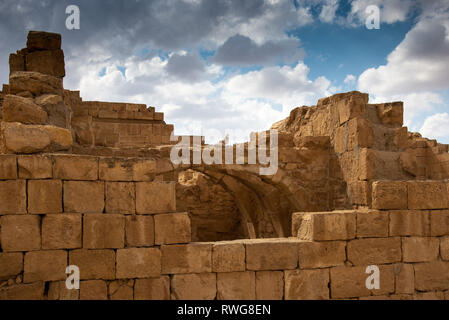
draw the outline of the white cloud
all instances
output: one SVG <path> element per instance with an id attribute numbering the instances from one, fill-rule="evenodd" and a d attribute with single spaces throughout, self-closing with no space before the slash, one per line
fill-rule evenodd
<path id="1" fill-rule="evenodd" d="M 443 138 L 447 141 L 449 134 L 449 113 L 437 113 L 426 118 L 420 130 L 421 133 L 426 137 L 434 139 Z"/>
<path id="2" fill-rule="evenodd" d="M 350 74 L 349 74 L 345 77 L 344 82 L 344 83 L 350 85 L 350 84 L 354 84 L 356 80 L 356 77 L 354 75 Z"/>
<path id="3" fill-rule="evenodd" d="M 319 18 L 322 22 L 330 23 L 334 21 L 338 7 L 339 5 L 338 0 L 326 0 L 322 8 L 320 13 Z"/>
<path id="4" fill-rule="evenodd" d="M 347 17 L 347 21 L 351 24 L 355 26 L 364 25 L 367 16 L 365 10 L 368 6 L 373 5 L 379 7 L 380 11 L 380 19 L 381 23 L 385 23 L 390 24 L 397 22 L 405 21 L 408 17 L 412 10 L 414 6 L 414 1 L 410 0 L 355 0 L 351 2 L 351 11 Z"/>

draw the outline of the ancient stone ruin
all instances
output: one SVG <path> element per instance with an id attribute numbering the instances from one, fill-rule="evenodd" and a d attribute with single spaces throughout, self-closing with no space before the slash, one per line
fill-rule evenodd
<path id="1" fill-rule="evenodd" d="M 278 170 L 273 175 L 260 175 L 258 164 L 173 164 L 169 154 L 177 141 L 169 139 L 174 129 L 155 108 L 138 104 L 83 101 L 78 92 L 63 89 L 64 61 L 60 34 L 29 32 L 27 47 L 10 56 L 10 76 L 0 95 L 1 138 L 0 177 L 0 299 L 445 299 L 449 298 L 449 147 L 411 132 L 403 125 L 403 106 L 401 102 L 369 104 L 367 94 L 358 92 L 341 93 L 319 100 L 316 106 L 294 108 L 286 119 L 272 125 L 278 132 Z M 379 268 L 380 284 L 379 288 L 366 288 L 367 267 L 373 265 Z M 68 266 L 79 267 L 80 289 L 68 289 L 66 283 Z M 243 144 L 244 151 L 262 150 L 259 138 Z M 200 148 L 208 148 L 201 137 L 187 137 L 200 142 Z"/>

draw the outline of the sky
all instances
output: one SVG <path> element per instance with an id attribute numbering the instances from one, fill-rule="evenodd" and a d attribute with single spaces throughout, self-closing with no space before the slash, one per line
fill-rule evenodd
<path id="1" fill-rule="evenodd" d="M 28 30 L 38 30 L 62 33 L 66 65 L 65 89 L 80 90 L 83 100 L 144 103 L 165 113 L 165 122 L 175 124 L 175 134 L 204 134 L 208 142 L 216 141 L 228 133 L 232 142 L 247 140 L 250 132 L 266 130 L 275 122 L 287 117 L 293 108 L 304 105 L 315 105 L 318 99 L 335 93 L 356 90 L 369 93 L 371 103 L 404 101 L 404 123 L 410 130 L 444 143 L 449 143 L 449 0 L 160 0 L 0 0 L 0 82 L 8 83 L 8 55 L 24 47 Z M 80 12 L 80 28 L 72 31 L 66 28 L 67 5 L 78 5 Z M 367 29 L 366 22 L 371 12 L 366 10 L 369 5 L 378 6 L 380 22 L 378 29 Z"/>

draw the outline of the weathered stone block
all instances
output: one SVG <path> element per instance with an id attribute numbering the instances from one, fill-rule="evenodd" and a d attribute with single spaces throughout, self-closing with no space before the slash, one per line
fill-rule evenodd
<path id="1" fill-rule="evenodd" d="M 39 216 L 23 215 L 8 215 L 0 217 L 1 233 L 1 243 L 3 251 L 26 251 L 39 250 L 41 247 L 41 241 L 40 218 Z"/>
<path id="2" fill-rule="evenodd" d="M 379 289 L 368 289 L 366 286 L 366 280 L 372 273 L 366 273 L 367 266 L 343 267 L 343 266 L 330 269 L 330 281 L 331 299 L 339 299 L 360 297 L 372 295 L 382 295 L 395 292 L 395 279 L 392 265 L 380 265 L 379 268 L 380 278 Z"/>
<path id="3" fill-rule="evenodd" d="M 415 289 L 419 291 L 445 290 L 449 289 L 449 263 L 440 261 L 433 261 L 431 262 L 415 264 L 414 266 L 415 274 Z"/>
<path id="4" fill-rule="evenodd" d="M 63 89 L 62 78 L 60 78 L 36 72 L 22 71 L 18 71 L 10 75 L 9 80 L 9 87 L 10 91 L 9 93 L 14 95 L 21 92 L 25 91 L 29 91 L 35 96 L 46 94 L 50 94 L 63 95 Z"/>
<path id="5" fill-rule="evenodd" d="M 28 212 L 33 214 L 54 213 L 58 213 L 62 212 L 62 184 L 61 180 L 29 180 L 28 183 Z"/>
<path id="6" fill-rule="evenodd" d="M 170 300 L 170 280 L 169 276 L 162 276 L 160 277 L 144 279 L 136 279 L 134 287 L 134 300 Z"/>
<path id="7" fill-rule="evenodd" d="M 95 250 L 77 249 L 69 252 L 69 264 L 78 266 L 80 270 L 80 280 L 86 280 L 97 279 L 110 280 L 115 279 L 115 254 L 114 250 Z"/>
<path id="8" fill-rule="evenodd" d="M 109 296 L 111 300 L 133 300 L 134 282 L 133 278 L 128 280 L 117 280 L 109 283 L 109 289 L 108 287 Z"/>
<path id="9" fill-rule="evenodd" d="M 131 248 L 129 249 L 121 249 L 117 250 L 117 272 L 116 276 L 118 279 L 127 278 L 144 278 L 160 276 L 161 270 L 161 253 L 159 249 L 153 248 Z"/>
<path id="10" fill-rule="evenodd" d="M 60 49 L 51 50 L 39 51 L 32 52 L 26 55 L 26 70 L 29 71 L 39 72 L 45 74 L 61 78 L 65 76 L 64 52 Z"/>
<path id="11" fill-rule="evenodd" d="M 98 158 L 90 156 L 68 155 L 53 155 L 54 164 L 53 171 L 54 177 L 58 179 L 69 180 L 98 180 Z"/>
<path id="12" fill-rule="evenodd" d="M 217 290 L 217 281 L 215 273 L 200 273 L 198 274 L 188 274 L 174 275 L 171 280 L 171 300 L 214 300 L 216 296 Z"/>
<path id="13" fill-rule="evenodd" d="M 151 181 L 154 179 L 156 170 L 156 161 L 148 159 L 126 158 L 113 158 L 109 157 L 107 158 L 100 158 L 99 163 L 99 175 L 101 180 L 112 181 Z"/>
<path id="14" fill-rule="evenodd" d="M 334 240 L 343 240 L 352 239 L 355 237 L 356 227 L 356 211 L 335 211 L 331 212 L 296 213 L 292 214 L 292 235 L 304 240 L 321 241 Z"/>
<path id="15" fill-rule="evenodd" d="M 435 181 L 407 181 L 408 197 L 408 209 L 444 209 L 448 207 L 448 193 L 445 182 Z"/>
<path id="16" fill-rule="evenodd" d="M 298 246 L 297 242 L 285 241 L 281 240 L 276 242 L 260 241 L 250 242 L 246 243 L 246 268 L 249 270 L 274 270 L 295 269 L 298 265 Z"/>
<path id="17" fill-rule="evenodd" d="M 245 247 L 243 243 L 223 242 L 215 242 L 212 248 L 212 272 L 232 272 L 245 271 Z"/>
<path id="18" fill-rule="evenodd" d="M 67 212 L 92 213 L 101 213 L 104 209 L 104 182 L 98 181 L 64 181 L 64 211 Z"/>
<path id="19" fill-rule="evenodd" d="M 390 212 L 390 231 L 389 229 L 390 236 L 430 236 L 430 217 L 428 211 L 410 210 L 396 210 Z"/>
<path id="20" fill-rule="evenodd" d="M 282 300 L 284 295 L 284 273 L 281 271 L 258 271 L 255 276 L 256 298 L 258 300 Z"/>
<path id="21" fill-rule="evenodd" d="M 44 251 L 39 251 L 29 252 L 25 254 L 24 263 L 24 282 L 27 283 L 38 281 L 49 281 L 66 280 L 67 252 L 63 250 L 46 250 Z"/>
<path id="22" fill-rule="evenodd" d="M 78 300 L 79 298 L 79 290 L 77 290 L 67 289 L 65 281 L 55 281 L 53 282 L 49 282 L 48 292 L 47 296 L 48 300 Z"/>
<path id="23" fill-rule="evenodd" d="M 449 259 L 449 237 L 447 236 L 440 238 L 440 254 L 442 259 L 446 261 L 448 261 Z"/>
<path id="24" fill-rule="evenodd" d="M 137 182 L 136 185 L 136 212 L 139 214 L 157 213 L 164 212 L 171 212 L 176 211 L 176 207 L 175 184 L 170 182 Z"/>
<path id="25" fill-rule="evenodd" d="M 352 240 L 348 242 L 347 248 L 348 260 L 355 265 L 381 264 L 398 262 L 401 261 L 401 240 L 398 236 L 393 238 L 368 238 Z"/>
<path id="26" fill-rule="evenodd" d="M 18 159 L 18 164 L 19 178 L 24 179 L 43 179 L 52 178 L 52 161 L 50 157 L 41 155 L 19 155 L 17 161 Z"/>
<path id="27" fill-rule="evenodd" d="M 130 182 L 106 182 L 106 213 L 114 213 L 131 214 L 135 213 L 135 187 L 134 183 Z"/>
<path id="28" fill-rule="evenodd" d="M 27 212 L 26 203 L 26 180 L 8 180 L 6 181 L 0 181 L 0 214 L 19 214 Z"/>
<path id="29" fill-rule="evenodd" d="M 116 248 L 124 248 L 125 218 L 123 215 L 113 214 L 86 214 L 83 219 L 83 247 L 91 249 Z"/>
<path id="30" fill-rule="evenodd" d="M 407 209 L 407 185 L 405 182 L 395 181 L 377 181 L 373 183 L 372 188 L 373 192 L 372 197 L 372 207 L 375 209 Z"/>
<path id="31" fill-rule="evenodd" d="M 399 126 L 403 126 L 403 102 L 394 102 L 390 103 L 386 103 L 378 104 L 377 107 L 377 111 L 379 118 L 383 124 Z"/>
<path id="32" fill-rule="evenodd" d="M 14 155 L 0 155 L 0 179 L 4 180 L 5 179 L 17 179 L 17 163 L 16 156 Z"/>
<path id="33" fill-rule="evenodd" d="M 108 298 L 108 291 L 107 284 L 105 281 L 101 280 L 89 280 L 85 281 L 81 281 L 80 284 L 80 300 L 107 300 Z"/>
<path id="34" fill-rule="evenodd" d="M 319 270 L 289 270 L 285 271 L 285 300 L 325 300 L 329 299 L 329 269 L 321 269 Z"/>
<path id="35" fill-rule="evenodd" d="M 27 39 L 27 48 L 30 50 L 56 50 L 61 48 L 61 35 L 56 33 L 45 32 L 39 31 L 29 31 Z"/>
<path id="36" fill-rule="evenodd" d="M 9 56 L 9 62 L 10 74 L 17 71 L 25 71 L 25 59 L 24 55 L 11 53 Z"/>
<path id="37" fill-rule="evenodd" d="M 0 252 L 0 280 L 3 280 L 14 277 L 21 273 L 23 270 L 23 253 L 12 253 Z"/>
<path id="38" fill-rule="evenodd" d="M 82 248 L 82 218 L 81 214 L 50 214 L 42 217 L 42 249 L 67 249 Z"/>
<path id="39" fill-rule="evenodd" d="M 191 230 L 190 219 L 188 213 L 171 213 L 169 214 L 159 214 L 154 216 L 155 232 L 155 243 L 160 245 L 161 244 L 166 244 L 187 243 L 191 241 Z"/>
<path id="40" fill-rule="evenodd" d="M 255 300 L 255 272 L 251 271 L 247 271 L 245 272 L 237 272 L 221 273 L 217 273 L 217 300 Z"/>
<path id="41" fill-rule="evenodd" d="M 347 95 L 339 99 L 341 100 L 334 102 L 336 103 L 339 116 L 340 124 L 342 124 L 347 121 L 353 118 L 364 115 L 366 111 L 366 105 L 368 102 L 368 94 L 361 93 L 357 92 L 352 92 L 344 95 Z"/>
<path id="42" fill-rule="evenodd" d="M 449 235 L 449 210 L 433 210 L 431 211 L 430 212 L 430 226 L 431 236 L 436 236 Z"/>
<path id="43" fill-rule="evenodd" d="M 16 95 L 5 95 L 3 102 L 2 109 L 2 120 L 6 122 L 18 122 L 26 124 L 45 124 L 47 120 L 47 113 L 38 105 L 34 103 L 32 99 L 28 98 L 24 98 Z"/>
<path id="44" fill-rule="evenodd" d="M 134 216 L 126 216 L 126 228 L 125 232 L 126 242 L 126 246 L 131 247 L 135 246 L 140 247 L 148 247 L 154 245 L 154 225 L 153 216 L 149 215 L 141 215 L 137 216 L 133 215 Z"/>
<path id="45" fill-rule="evenodd" d="M 193 243 L 195 244 L 177 245 L 161 245 L 162 259 L 162 273 L 165 274 L 190 273 L 198 273 L 211 272 L 211 244 Z"/>
<path id="46" fill-rule="evenodd" d="M 414 269 L 412 264 L 398 264 L 393 266 L 396 278 L 395 283 L 395 294 L 414 294 Z"/>
<path id="47" fill-rule="evenodd" d="M 346 242 L 342 241 L 331 241 L 329 242 L 303 242 L 298 244 L 299 252 L 299 268 L 304 269 L 320 268 L 324 268 L 333 266 L 344 265 L 346 258 Z"/>
<path id="48" fill-rule="evenodd" d="M 34 282 L 36 283 L 25 284 L 21 284 L 0 288 L 0 300 L 43 300 L 44 296 L 45 282 Z"/>
<path id="49" fill-rule="evenodd" d="M 421 237 L 403 237 L 402 242 L 403 262 L 425 262 L 435 260 L 438 258 L 439 252 L 439 238 Z"/>
<path id="50" fill-rule="evenodd" d="M 378 211 L 358 211 L 357 214 L 357 238 L 374 237 L 387 237 L 389 230 L 389 213 Z"/>

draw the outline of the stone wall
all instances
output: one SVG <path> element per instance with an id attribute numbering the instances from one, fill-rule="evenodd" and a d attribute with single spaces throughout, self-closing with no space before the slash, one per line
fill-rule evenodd
<path id="1" fill-rule="evenodd" d="M 156 160 L 65 155 L 59 154 L 36 155 L 0 155 L 0 299 L 440 299 L 449 298 L 449 225 L 448 182 L 434 181 L 374 181 L 372 189 L 372 209 L 293 213 L 291 238 L 238 240 L 211 242 L 191 242 L 191 225 L 188 213 L 177 211 L 174 177 L 162 173 Z M 65 288 L 66 268 L 69 264 L 80 267 L 80 290 L 69 290 Z M 368 265 L 377 265 L 380 271 L 380 288 L 368 290 L 365 285 Z"/>

